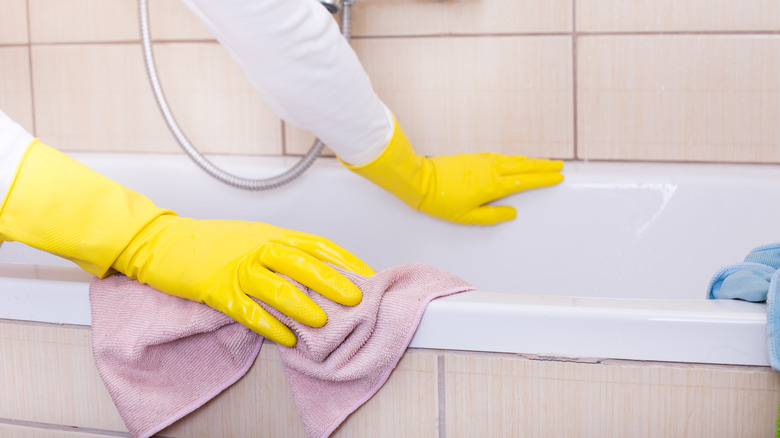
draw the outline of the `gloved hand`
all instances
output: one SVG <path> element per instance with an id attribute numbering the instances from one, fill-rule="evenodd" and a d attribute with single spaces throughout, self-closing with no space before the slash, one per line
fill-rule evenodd
<path id="1" fill-rule="evenodd" d="M 326 315 L 319 306 L 275 272 L 285 275 L 344 305 L 356 305 L 361 299 L 361 292 L 354 284 L 323 261 L 366 275 L 372 275 L 373 271 L 355 256 L 326 239 L 265 224 L 239 221 L 202 221 L 179 217 L 171 211 L 158 208 L 147 198 L 108 179 L 53 149 L 35 140 L 27 148 L 0 209 L 0 239 L 15 240 L 71 260 L 92 274 L 102 277 L 118 271 L 169 294 L 204 303 L 227 314 L 251 329 L 283 345 L 292 346 L 297 342 L 292 332 L 247 296 L 253 296 L 300 322 L 313 326 L 322 326 L 326 321 Z"/>
<path id="2" fill-rule="evenodd" d="M 276 273 L 283 274 L 343 305 L 353 306 L 361 302 L 361 290 L 323 260 L 366 276 L 373 275 L 373 270 L 355 256 L 324 238 L 260 223 L 224 220 L 197 220 L 165 215 L 154 220 L 135 237 L 112 265 L 116 270 L 166 293 L 204 303 L 234 318 L 239 322 L 282 345 L 293 346 L 297 340 L 289 329 L 254 302 L 248 295 L 255 297 L 295 320 L 314 327 L 323 327 L 327 319 L 325 312 L 300 290 Z"/>
<path id="3" fill-rule="evenodd" d="M 396 120 L 392 138 L 381 155 L 371 162 L 361 166 L 354 166 L 341 162 L 351 170 L 394 194 L 413 208 L 439 218 L 458 223 L 467 224 L 490 225 L 516 218 L 516 210 L 509 206 L 489 206 L 483 204 L 523 190 L 553 185 L 563 181 L 563 176 L 559 173 L 564 162 L 544 159 L 530 159 L 520 156 L 509 156 L 492 153 L 464 154 L 428 158 L 415 154 L 404 132 Z"/>

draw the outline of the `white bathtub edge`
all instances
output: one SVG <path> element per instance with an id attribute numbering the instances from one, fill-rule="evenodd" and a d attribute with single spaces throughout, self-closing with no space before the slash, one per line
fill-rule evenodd
<path id="1" fill-rule="evenodd" d="M 410 347 L 576 357 L 723 364 L 769 366 L 767 343 L 765 305 L 732 301 L 682 301 L 675 303 L 676 311 L 671 313 L 662 307 L 670 302 L 653 303 L 656 300 L 610 300 L 470 292 L 436 300 L 429 305 Z M 601 338 L 599 342 L 593 342 L 593 336 Z"/>
<path id="2" fill-rule="evenodd" d="M 769 366 L 766 342 L 766 317 L 764 304 L 726 301 L 709 302 L 705 300 L 670 302 L 653 300 L 623 300 L 508 294 L 475 291 L 438 299 L 429 304 L 410 346 L 417 348 L 619 359 Z M 90 326 L 91 322 L 88 282 L 14 278 L 0 278 L 0 319 Z M 599 342 L 591 342 L 594 336 L 602 338 Z"/>

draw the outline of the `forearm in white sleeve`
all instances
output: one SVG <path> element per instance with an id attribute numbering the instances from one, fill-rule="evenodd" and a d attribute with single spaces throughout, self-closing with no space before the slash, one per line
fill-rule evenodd
<path id="1" fill-rule="evenodd" d="M 353 50 L 341 34 L 335 21 L 317 0 L 183 0 L 200 17 L 243 70 L 252 85 L 271 108 L 285 121 L 311 132 L 331 148 L 345 162 L 357 165 L 368 163 L 378 156 L 391 138 L 394 125 L 392 115 L 376 94 L 367 75 Z"/>
<path id="2" fill-rule="evenodd" d="M 34 138 L 29 132 L 16 123 L 0 109 L 0 195 L 0 199 L 4 199 L 9 188 L 19 162 L 26 148 Z"/>

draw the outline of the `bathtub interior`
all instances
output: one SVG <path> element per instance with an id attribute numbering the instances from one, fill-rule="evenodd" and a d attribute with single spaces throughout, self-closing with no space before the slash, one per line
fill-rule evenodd
<path id="1" fill-rule="evenodd" d="M 152 198 L 157 204 L 177 211 L 180 215 L 201 218 L 225 218 L 262 221 L 327 237 L 360 256 L 377 270 L 413 261 L 427 263 L 449 270 L 484 291 L 574 297 L 669 299 L 702 299 L 710 277 L 721 266 L 739 261 L 753 247 L 779 240 L 780 203 L 770 201 L 780 193 L 780 170 L 777 166 L 627 163 L 566 163 L 564 184 L 551 188 L 529 191 L 506 198 L 504 202 L 517 208 L 519 217 L 512 222 L 490 227 L 469 227 L 452 224 L 414 212 L 389 194 L 342 168 L 334 159 L 322 159 L 298 181 L 276 190 L 265 192 L 245 192 L 215 182 L 179 155 L 103 154 L 74 154 L 76 158 L 114 179 Z M 6 243 L 0 251 L 0 261 L 8 272 L 28 264 L 68 268 L 71 263 L 15 243 Z M 220 164 L 247 175 L 272 174 L 285 167 L 289 159 L 216 157 Z"/>
<path id="2" fill-rule="evenodd" d="M 566 181 L 560 186 L 513 195 L 503 201 L 519 209 L 516 221 L 492 227 L 469 227 L 452 224 L 415 212 L 390 195 L 342 168 L 334 159 L 318 160 L 313 169 L 291 185 L 269 192 L 245 192 L 215 182 L 180 155 L 74 154 L 76 158 L 119 182 L 151 197 L 157 204 L 194 218 L 225 218 L 262 221 L 325 236 L 360 256 L 376 269 L 412 262 L 424 262 L 444 268 L 471 282 L 479 290 L 436 300 L 428 306 L 410 347 L 580 357 L 768 366 L 765 305 L 754 303 L 704 300 L 707 283 L 718 267 L 738 261 L 753 247 L 777 240 L 776 224 L 780 223 L 780 204 L 770 202 L 780 190 L 780 168 L 775 166 L 609 163 L 566 163 Z M 0 319 L 87 325 L 91 323 L 87 284 L 92 279 L 69 262 L 11 241 L 0 249 Z M 215 157 L 220 165 L 251 177 L 277 173 L 290 165 L 288 158 Z"/>

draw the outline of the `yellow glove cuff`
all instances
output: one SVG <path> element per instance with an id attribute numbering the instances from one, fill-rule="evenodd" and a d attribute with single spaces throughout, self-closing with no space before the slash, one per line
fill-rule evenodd
<path id="1" fill-rule="evenodd" d="M 165 214 L 176 214 L 170 211 L 158 208 L 147 198 L 114 182 L 36 139 L 29 144 L 22 158 L 0 209 L 0 239 L 10 241 L 17 241 L 71 260 L 90 273 L 102 277 L 112 273 L 111 266 L 113 262 L 138 232 L 155 218 Z"/>
<path id="2" fill-rule="evenodd" d="M 517 214 L 514 207 L 489 204 L 496 200 L 519 191 L 553 185 L 562 181 L 563 177 L 560 173 L 563 162 L 543 159 L 530 159 L 523 156 L 486 153 L 446 155 L 428 158 L 415 154 L 403 130 L 395 120 L 392 138 L 381 155 L 367 165 L 351 166 L 344 163 L 349 169 L 394 194 L 414 209 L 448 221 L 464 224 L 490 225 L 513 219 Z"/>
<path id="3" fill-rule="evenodd" d="M 381 154 L 370 163 L 359 166 L 352 166 L 340 160 L 347 168 L 394 194 L 408 205 L 415 209 L 419 209 L 425 195 L 431 172 L 430 165 L 425 158 L 415 153 L 405 133 L 394 117 L 394 130 L 391 139 Z"/>

